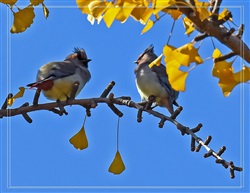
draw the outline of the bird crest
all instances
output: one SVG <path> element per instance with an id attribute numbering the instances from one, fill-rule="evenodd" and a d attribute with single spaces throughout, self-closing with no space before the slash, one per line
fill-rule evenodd
<path id="1" fill-rule="evenodd" d="M 154 52 L 154 46 L 152 44 L 147 48 L 146 49 L 143 53 L 144 54 L 148 53 L 149 52 L 155 53 Z"/>
<path id="2" fill-rule="evenodd" d="M 75 47 L 73 51 L 73 53 L 76 53 L 77 55 L 78 60 L 82 61 L 80 60 L 86 60 L 87 58 L 86 54 L 84 50 L 84 49 L 77 47 Z"/>

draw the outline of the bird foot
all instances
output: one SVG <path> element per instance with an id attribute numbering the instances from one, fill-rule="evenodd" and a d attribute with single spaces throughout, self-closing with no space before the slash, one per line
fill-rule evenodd
<path id="1" fill-rule="evenodd" d="M 61 115 L 66 114 L 64 115 L 68 115 L 68 113 L 65 109 L 61 101 L 59 100 L 57 100 L 57 102 L 60 112 Z"/>
<path id="2" fill-rule="evenodd" d="M 79 84 L 81 84 L 77 81 L 73 84 L 71 94 L 69 98 L 68 97 L 67 102 L 74 100 L 76 96 L 77 91 L 79 87 Z"/>

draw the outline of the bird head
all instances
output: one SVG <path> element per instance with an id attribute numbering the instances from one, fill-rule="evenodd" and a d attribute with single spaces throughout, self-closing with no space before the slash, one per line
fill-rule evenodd
<path id="1" fill-rule="evenodd" d="M 144 63 L 150 63 L 157 58 L 157 56 L 154 52 L 154 46 L 151 44 L 148 48 L 147 47 L 143 53 L 139 55 L 138 59 L 133 63 L 136 63 L 138 65 Z"/>
<path id="2" fill-rule="evenodd" d="M 75 47 L 73 51 L 73 54 L 70 54 L 69 57 L 68 55 L 66 59 L 77 59 L 82 62 L 85 67 L 88 67 L 88 62 L 92 61 L 90 60 L 92 59 L 88 59 L 86 54 L 85 50 L 81 48 Z"/>

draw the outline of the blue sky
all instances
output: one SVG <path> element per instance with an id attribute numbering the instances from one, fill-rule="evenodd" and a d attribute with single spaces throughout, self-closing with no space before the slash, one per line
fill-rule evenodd
<path id="1" fill-rule="evenodd" d="M 157 128 L 159 120 L 144 112 L 142 123 L 136 123 L 137 110 L 118 106 L 124 114 L 120 121 L 119 147 L 126 169 L 121 175 L 113 175 L 107 171 L 116 153 L 116 131 L 117 117 L 105 104 L 99 104 L 97 108 L 92 110 L 92 116 L 87 118 L 85 126 L 90 147 L 82 151 L 78 151 L 69 143 L 69 139 L 80 129 L 85 115 L 84 109 L 79 106 L 66 107 L 69 115 L 60 117 L 49 112 L 43 111 L 29 113 L 34 122 L 30 125 L 20 116 L 1 119 L 1 192 L 60 192 L 125 191 L 198 192 L 204 191 L 223 192 L 249 192 L 249 186 L 249 105 L 249 84 L 242 84 L 236 87 L 228 98 L 224 97 L 218 85 L 218 79 L 211 75 L 213 63 L 210 58 L 192 71 L 187 80 L 187 90 L 179 95 L 178 102 L 184 109 L 177 120 L 186 126 L 194 127 L 199 123 L 203 123 L 203 128 L 198 134 L 203 140 L 210 134 L 213 138 L 210 145 L 216 152 L 223 144 L 228 148 L 223 155 L 224 159 L 234 161 L 235 165 L 243 167 L 244 171 L 240 173 L 236 172 L 236 179 L 230 179 L 229 172 L 215 162 L 213 158 L 203 159 L 204 148 L 198 153 L 190 152 L 190 136 L 181 136 L 179 131 L 171 123 L 166 123 L 162 129 Z M 83 98 L 98 97 L 110 81 L 114 80 L 116 84 L 112 91 L 117 96 L 131 96 L 133 101 L 139 102 L 140 98 L 136 89 L 133 62 L 150 43 L 154 45 L 156 54 L 160 55 L 169 35 L 172 23 L 172 18 L 166 16 L 144 35 L 140 35 L 143 26 L 131 18 L 125 23 L 114 22 L 109 30 L 103 22 L 99 25 L 91 25 L 73 2 L 62 1 L 58 2 L 45 2 L 51 12 L 47 21 L 43 16 L 42 9 L 36 8 L 36 17 L 32 26 L 23 33 L 19 34 L 9 34 L 12 18 L 6 6 L 1 5 L 1 88 L 0 99 L 1 105 L 9 92 L 17 93 L 19 87 L 34 81 L 39 67 L 47 62 L 64 60 L 67 55 L 71 53 L 74 47 L 83 47 L 92 60 L 89 65 L 92 76 L 91 80 L 76 98 Z M 244 22 L 246 30 L 243 39 L 250 46 L 249 31 L 249 1 L 226 1 L 221 4 L 233 12 L 233 21 L 238 25 Z M 185 35 L 181 20 L 177 20 L 170 44 L 178 47 L 191 41 L 193 36 L 189 38 Z M 203 44 L 200 50 L 200 55 L 204 58 L 210 57 L 213 50 L 212 41 L 208 38 Z M 12 107 L 17 107 L 26 102 L 32 103 L 34 90 L 27 90 L 23 98 L 16 101 Z M 230 51 L 226 48 L 220 45 L 215 39 L 215 44 L 224 55 Z M 237 59 L 234 67 L 237 72 L 243 64 L 243 60 Z M 168 116 L 168 111 L 162 107 L 156 109 Z M 39 103 L 51 102 L 42 95 Z M 22 5 L 28 5 L 25 1 Z"/>

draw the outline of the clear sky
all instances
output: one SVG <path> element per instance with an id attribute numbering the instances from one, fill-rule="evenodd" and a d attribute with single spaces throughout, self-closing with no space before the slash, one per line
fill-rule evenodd
<path id="1" fill-rule="evenodd" d="M 180 192 L 249 192 L 249 84 L 242 84 L 236 87 L 228 98 L 224 97 L 218 85 L 218 79 L 211 75 L 213 62 L 210 58 L 192 71 L 187 80 L 187 90 L 179 95 L 178 102 L 184 109 L 177 120 L 189 127 L 194 127 L 199 123 L 203 123 L 203 128 L 198 134 L 203 140 L 210 134 L 213 138 L 210 145 L 216 152 L 224 144 L 227 148 L 222 157 L 228 161 L 233 160 L 236 165 L 244 168 L 243 173 L 235 172 L 235 179 L 230 179 L 229 171 L 217 164 L 213 158 L 203 159 L 204 149 L 197 153 L 190 151 L 190 136 L 182 136 L 173 124 L 166 122 L 162 129 L 158 128 L 159 120 L 144 112 L 142 122 L 137 124 L 137 110 L 125 107 L 117 106 L 124 114 L 120 121 L 119 147 L 126 169 L 120 176 L 107 172 L 116 152 L 116 132 L 117 116 L 104 104 L 100 104 L 96 109 L 92 109 L 92 116 L 87 118 L 85 126 L 89 144 L 88 148 L 81 151 L 77 150 L 69 143 L 69 139 L 80 129 L 85 115 L 85 110 L 79 106 L 66 107 L 69 115 L 60 117 L 50 112 L 44 111 L 29 113 L 34 122 L 30 125 L 20 116 L 1 119 L 1 155 L 0 186 L 2 192 L 76 192 L 109 191 L 116 192 L 120 191 L 139 192 L 147 191 Z M 156 54 L 160 55 L 169 35 L 172 23 L 172 19 L 168 16 L 164 17 L 147 34 L 141 35 L 142 25 L 131 18 L 125 23 L 114 22 L 111 28 L 107 28 L 104 22 L 99 25 L 91 25 L 73 1 L 45 2 L 51 12 L 47 21 L 43 15 L 42 9 L 36 8 L 36 17 L 32 26 L 23 33 L 19 34 L 10 34 L 10 29 L 12 22 L 12 16 L 7 7 L 1 4 L 1 88 L 0 99 L 1 105 L 9 92 L 17 93 L 18 88 L 34 81 L 39 67 L 47 62 L 64 60 L 67 55 L 71 53 L 74 47 L 81 47 L 86 50 L 88 57 L 93 60 L 88 65 L 92 75 L 91 80 L 76 98 L 84 98 L 99 97 L 109 82 L 113 80 L 117 83 L 112 91 L 117 96 L 131 96 L 133 101 L 140 102 L 140 97 L 136 88 L 133 62 L 150 44 L 154 45 Z M 245 28 L 244 41 L 250 46 L 249 0 L 243 1 L 225 1 L 221 4 L 233 12 L 233 22 L 238 25 L 244 22 Z M 181 20 L 177 20 L 170 43 L 178 47 L 191 41 L 194 36 L 188 38 L 185 34 Z M 213 49 L 211 39 L 207 38 L 203 43 L 199 51 L 203 59 L 211 56 Z M 26 90 L 24 97 L 16 101 L 12 106 L 17 107 L 26 102 L 32 103 L 34 90 Z M 230 51 L 226 48 L 220 45 L 215 39 L 215 44 L 224 55 Z M 243 64 L 243 60 L 237 59 L 234 66 L 236 72 Z M 169 115 L 166 109 L 157 107 L 156 110 Z M 51 102 L 44 97 L 40 96 L 40 103 Z M 27 5 L 26 1 L 21 5 Z"/>

